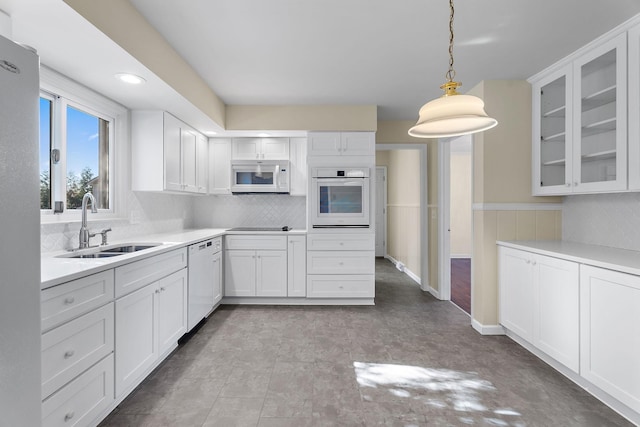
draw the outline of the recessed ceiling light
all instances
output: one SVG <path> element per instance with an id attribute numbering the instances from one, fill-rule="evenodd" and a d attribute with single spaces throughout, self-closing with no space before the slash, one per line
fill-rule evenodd
<path id="1" fill-rule="evenodd" d="M 114 76 L 121 81 L 126 83 L 136 85 L 145 83 L 147 81 L 142 77 L 134 74 L 126 73 L 118 73 Z"/>

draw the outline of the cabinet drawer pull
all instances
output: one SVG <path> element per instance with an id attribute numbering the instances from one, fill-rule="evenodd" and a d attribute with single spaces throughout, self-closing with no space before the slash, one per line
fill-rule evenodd
<path id="1" fill-rule="evenodd" d="M 524 261 L 527 263 L 525 264 L 529 264 L 532 262 L 529 260 Z"/>
<path id="2" fill-rule="evenodd" d="M 75 413 L 72 411 L 71 411 L 66 414 L 65 415 L 64 420 L 65 422 L 69 421 L 74 417 Z"/>
<path id="3" fill-rule="evenodd" d="M 65 298 L 64 303 L 66 305 L 70 305 L 74 303 L 75 302 L 75 298 L 73 296 Z"/>
<path id="4" fill-rule="evenodd" d="M 536 261 L 532 261 L 532 265 L 536 265 Z"/>
<path id="5" fill-rule="evenodd" d="M 339 262 L 339 265 L 342 266 L 344 265 L 344 262 Z"/>
<path id="6" fill-rule="evenodd" d="M 166 288 L 162 287 L 160 289 L 161 292 L 166 290 Z"/>
<path id="7" fill-rule="evenodd" d="M 161 293 L 160 292 L 159 288 L 158 290 L 157 288 L 154 292 L 157 294 Z"/>
<path id="8" fill-rule="evenodd" d="M 340 242 L 340 244 L 339 242 L 340 246 L 344 246 L 344 242 Z"/>
<path id="9" fill-rule="evenodd" d="M 64 358 L 67 359 L 68 359 L 74 356 L 75 352 L 74 350 L 69 350 L 64 353 Z"/>

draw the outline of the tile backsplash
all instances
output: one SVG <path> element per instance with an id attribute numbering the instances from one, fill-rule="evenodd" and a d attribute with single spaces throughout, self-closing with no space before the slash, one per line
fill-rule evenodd
<path id="1" fill-rule="evenodd" d="M 306 197 L 272 194 L 248 194 L 246 195 L 224 195 L 203 197 L 194 199 L 194 226 L 198 228 L 212 227 L 216 228 L 239 227 L 266 227 L 287 226 L 298 229 L 306 229 Z"/>
<path id="2" fill-rule="evenodd" d="M 640 193 L 614 193 L 612 194 L 602 194 L 566 196 L 563 203 L 562 234 L 564 240 L 634 250 L 640 250 Z"/>
<path id="3" fill-rule="evenodd" d="M 174 232 L 193 227 L 193 197 L 187 196 L 138 192 L 130 192 L 126 201 L 127 219 L 101 219 L 99 214 L 88 214 L 88 221 L 91 231 L 98 231 L 111 227 L 112 231 L 108 235 L 110 240 L 136 239 L 135 237 L 158 233 Z M 55 223 L 41 224 L 41 252 L 66 250 L 78 247 L 79 221 L 69 223 Z M 93 237 L 93 243 L 99 243 L 100 236 Z"/>

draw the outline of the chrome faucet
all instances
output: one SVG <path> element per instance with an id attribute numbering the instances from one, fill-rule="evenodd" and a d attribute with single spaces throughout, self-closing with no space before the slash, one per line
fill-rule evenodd
<path id="1" fill-rule="evenodd" d="M 79 234 L 79 249 L 83 249 L 89 247 L 90 238 L 95 236 L 95 233 L 90 232 L 87 226 L 87 204 L 89 200 L 91 203 L 91 212 L 97 214 L 96 201 L 92 193 L 88 192 L 84 194 L 82 201 L 82 222 Z"/>

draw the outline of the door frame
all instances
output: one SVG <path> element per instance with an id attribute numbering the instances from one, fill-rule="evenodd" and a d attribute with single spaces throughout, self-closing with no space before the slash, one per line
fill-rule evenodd
<path id="1" fill-rule="evenodd" d="M 383 242 L 382 247 L 383 253 L 383 257 L 387 257 L 387 190 L 388 192 L 387 183 L 387 166 L 376 166 L 376 188 L 379 183 L 377 179 L 377 172 L 379 169 L 383 171 L 383 198 L 382 202 L 383 214 L 382 222 L 383 234 Z M 377 216 L 377 206 L 380 201 L 376 196 L 376 218 Z M 376 233 L 378 232 L 378 228 L 376 226 Z M 377 187 L 376 190 L 377 193 Z"/>
<path id="2" fill-rule="evenodd" d="M 420 158 L 420 226 L 421 230 L 420 243 L 421 258 L 420 263 L 420 280 L 419 282 L 421 290 L 433 293 L 433 289 L 430 285 L 429 280 L 429 264 L 428 215 L 428 204 L 427 159 L 427 144 L 405 143 L 392 143 L 390 144 L 376 144 L 375 149 L 380 151 L 403 150 L 417 150 Z"/>

